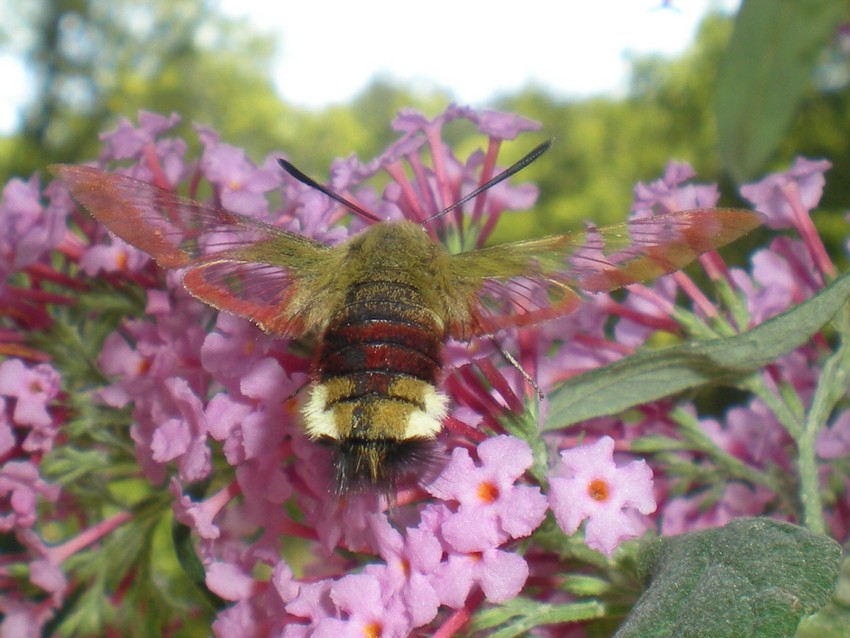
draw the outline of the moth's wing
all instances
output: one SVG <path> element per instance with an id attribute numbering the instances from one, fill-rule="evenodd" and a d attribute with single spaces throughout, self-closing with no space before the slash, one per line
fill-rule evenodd
<path id="1" fill-rule="evenodd" d="M 679 270 L 701 254 L 735 240 L 760 225 L 764 221 L 760 214 L 736 209 L 697 209 L 632 220 L 626 223 L 602 228 L 590 227 L 580 232 L 504 244 L 451 256 L 452 284 L 456 293 L 449 326 L 449 335 L 462 339 L 487 334 L 509 326 L 526 326 L 569 314 L 579 307 L 581 300 L 575 289 L 591 292 L 601 292 L 648 280 Z"/>
<path id="2" fill-rule="evenodd" d="M 562 272 L 542 265 L 544 261 L 548 261 L 553 248 L 571 240 L 570 236 L 552 237 L 498 245 L 451 256 L 450 264 L 450 290 L 447 331 L 450 336 L 466 341 L 474 336 L 488 335 L 506 327 L 531 325 L 572 313 L 581 305 L 581 299 Z"/>
<path id="3" fill-rule="evenodd" d="M 298 336 L 311 329 L 321 291 L 309 289 L 323 271 L 331 249 L 317 242 L 247 217 L 181 197 L 172 192 L 129 177 L 84 166 L 60 165 L 51 168 L 61 178 L 76 200 L 118 237 L 149 255 L 165 268 L 186 268 L 183 284 L 190 293 L 214 307 L 248 318 L 265 330 L 281 336 Z"/>

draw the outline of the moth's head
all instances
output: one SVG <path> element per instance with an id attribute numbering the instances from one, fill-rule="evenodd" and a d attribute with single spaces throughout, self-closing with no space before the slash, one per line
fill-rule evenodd
<path id="1" fill-rule="evenodd" d="M 419 225 L 424 227 L 433 221 L 459 208 L 464 204 L 476 198 L 477 196 L 520 171 L 541 156 L 551 146 L 552 140 L 548 140 L 540 144 L 530 152 L 512 165 L 472 191 L 456 202 L 422 220 L 418 220 Z M 353 213 L 368 222 L 373 224 L 385 221 L 375 213 L 344 197 L 305 174 L 286 159 L 279 158 L 278 163 L 280 167 L 296 180 L 322 193 L 341 204 Z"/>

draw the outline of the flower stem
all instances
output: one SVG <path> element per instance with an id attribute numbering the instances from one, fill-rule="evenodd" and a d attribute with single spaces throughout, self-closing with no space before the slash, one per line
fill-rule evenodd
<path id="1" fill-rule="evenodd" d="M 824 533 L 825 529 L 815 446 L 818 434 L 823 430 L 838 400 L 845 394 L 850 378 L 850 306 L 845 305 L 834 322 L 840 341 L 835 351 L 826 361 L 813 396 L 811 406 L 806 417 L 803 430 L 797 438 L 798 452 L 797 466 L 800 477 L 800 497 L 803 510 L 803 522 L 808 529 L 817 533 Z"/>

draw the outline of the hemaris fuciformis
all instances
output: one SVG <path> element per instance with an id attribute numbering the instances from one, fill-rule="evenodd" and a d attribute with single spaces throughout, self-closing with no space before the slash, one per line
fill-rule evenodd
<path id="1" fill-rule="evenodd" d="M 388 491 L 420 465 L 433 459 L 435 441 L 448 410 L 448 398 L 437 389 L 443 343 L 450 338 L 466 341 L 510 327 L 526 326 L 570 314 L 582 303 L 576 289 L 600 293 L 678 270 L 702 253 L 727 244 L 761 224 L 760 215 L 736 209 L 700 209 L 639 219 L 613 226 L 509 243 L 453 254 L 412 221 L 384 221 L 305 176 L 283 159 L 279 162 L 287 172 L 371 221 L 372 226 L 333 247 L 245 216 L 180 197 L 173 192 L 121 175 L 83 166 L 61 165 L 53 167 L 78 202 L 118 237 L 150 255 L 163 268 L 184 269 L 183 286 L 196 298 L 218 309 L 247 318 L 267 332 L 282 338 L 317 337 L 310 393 L 303 411 L 308 436 L 333 445 L 337 493 L 372 485 Z M 454 209 L 526 166 L 548 148 L 547 142 L 495 178 L 427 221 Z"/>

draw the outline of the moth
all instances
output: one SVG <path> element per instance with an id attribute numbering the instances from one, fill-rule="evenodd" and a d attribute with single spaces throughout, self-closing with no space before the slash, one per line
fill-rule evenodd
<path id="1" fill-rule="evenodd" d="M 129 177 L 84 166 L 62 165 L 52 167 L 78 202 L 117 236 L 151 256 L 163 268 L 184 270 L 182 283 L 191 295 L 217 309 L 245 317 L 267 332 L 282 338 L 316 337 L 309 396 L 303 409 L 307 435 L 334 448 L 335 485 L 338 493 L 372 487 L 389 491 L 434 457 L 435 442 L 449 407 L 449 398 L 438 390 L 442 346 L 448 338 L 464 341 L 569 315 L 582 304 L 578 291 L 603 292 L 677 271 L 699 255 L 737 239 L 762 223 L 759 214 L 736 209 L 699 209 L 634 220 L 618 225 L 497 245 L 454 254 L 412 221 L 383 221 L 306 176 L 282 159 L 281 166 L 296 178 L 371 220 L 370 227 L 333 247 L 222 208 L 183 198 L 173 192 Z M 452 210 L 536 159 L 548 146 L 547 142 L 442 213 Z"/>

